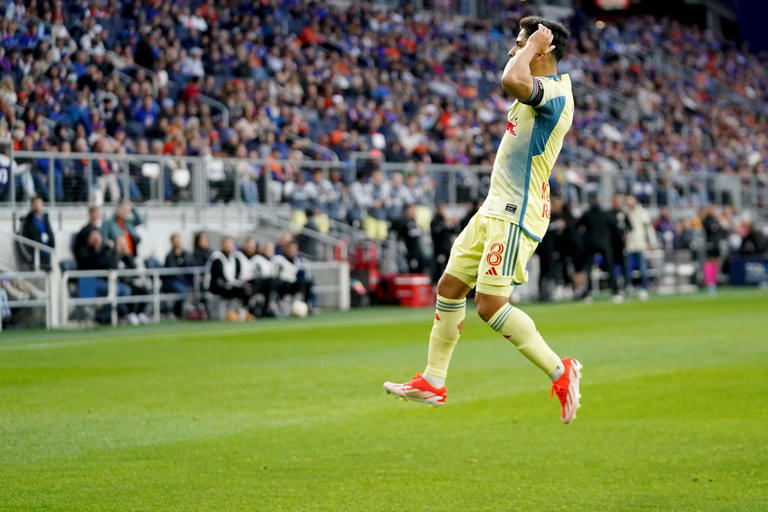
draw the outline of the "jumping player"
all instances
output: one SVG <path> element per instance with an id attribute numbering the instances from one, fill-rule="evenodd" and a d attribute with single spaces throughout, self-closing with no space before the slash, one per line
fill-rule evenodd
<path id="1" fill-rule="evenodd" d="M 466 295 L 475 286 L 477 312 L 485 322 L 515 345 L 520 352 L 549 376 L 552 381 L 552 391 L 561 401 L 561 420 L 567 424 L 574 418 L 579 402 L 580 363 L 573 358 L 560 359 L 547 345 L 529 315 L 508 303 L 512 287 L 527 282 L 526 265 L 548 228 L 550 213 L 549 176 L 572 122 L 574 106 L 569 75 L 557 73 L 557 63 L 565 54 L 570 34 L 562 24 L 539 17 L 530 16 L 520 20 L 520 30 L 505 67 L 501 82 L 503 91 L 517 99 L 508 111 L 506 129 L 495 158 L 489 193 L 482 207 L 454 242 L 446 269 L 439 282 L 435 317 L 430 337 L 427 368 L 407 383 L 384 382 L 385 390 L 402 398 L 442 406 L 446 398 L 445 380 L 452 353 L 461 333 L 465 316 Z"/>

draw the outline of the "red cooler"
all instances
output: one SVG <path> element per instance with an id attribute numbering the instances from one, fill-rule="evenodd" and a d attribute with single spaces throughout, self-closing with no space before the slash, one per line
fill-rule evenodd
<path id="1" fill-rule="evenodd" d="M 433 305 L 434 299 L 434 294 L 432 284 L 429 276 L 422 274 L 399 274 L 392 277 L 395 298 L 402 306 L 411 307 L 424 307 Z"/>

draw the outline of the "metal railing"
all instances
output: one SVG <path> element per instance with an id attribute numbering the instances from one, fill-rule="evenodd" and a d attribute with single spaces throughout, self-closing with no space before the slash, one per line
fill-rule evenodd
<path id="1" fill-rule="evenodd" d="M 201 276 L 205 275 L 205 267 L 185 267 L 178 268 L 127 269 L 121 270 L 73 270 L 63 272 L 60 281 L 61 291 L 61 325 L 69 325 L 69 306 L 111 306 L 110 319 L 112 325 L 118 325 L 118 305 L 144 303 L 151 303 L 153 307 L 154 322 L 160 322 L 161 302 L 179 300 L 191 297 L 199 299 L 202 281 Z M 69 297 L 69 280 L 83 278 L 105 279 L 107 283 L 106 296 L 88 297 Z M 151 293 L 146 295 L 136 295 L 118 296 L 118 283 L 120 278 L 140 278 L 142 277 L 150 279 L 152 284 Z M 161 277 L 176 276 L 189 276 L 193 276 L 193 286 L 188 293 L 161 293 L 162 284 Z"/>
<path id="2" fill-rule="evenodd" d="M 183 267 L 181 268 L 162 268 L 107 270 L 72 270 L 63 272 L 58 282 L 61 290 L 61 312 L 60 325 L 65 326 L 70 324 L 70 307 L 86 306 L 110 307 L 110 322 L 113 326 L 118 324 L 118 306 L 130 304 L 152 304 L 153 321 L 157 322 L 161 320 L 162 303 L 190 299 L 198 304 L 204 297 L 211 298 L 216 297 L 202 289 L 207 267 Z M 347 262 L 307 262 L 301 266 L 315 281 L 313 291 L 318 298 L 318 305 L 322 307 L 346 310 L 350 307 L 349 267 Z M 104 296 L 76 297 L 70 296 L 70 281 L 75 279 L 98 279 L 106 281 L 106 292 Z M 120 279 L 144 278 L 150 280 L 151 286 L 147 288 L 148 294 L 120 296 L 118 286 Z M 162 291 L 162 278 L 192 276 L 192 284 L 186 293 L 170 293 Z"/>
<path id="3" fill-rule="evenodd" d="M 0 308 L 8 307 L 12 312 L 13 309 L 45 308 L 45 323 L 47 329 L 55 327 L 53 309 L 53 297 L 51 283 L 51 277 L 47 272 L 39 271 L 11 271 L 9 272 L 0 272 L 0 278 L 11 280 L 39 280 L 44 283 L 43 298 L 29 298 L 21 300 L 11 300 L 0 303 Z M 0 333 L 3 329 L 3 317 L 0 313 Z"/>
<path id="4" fill-rule="evenodd" d="M 36 272 L 41 271 L 41 259 L 40 252 L 44 253 L 48 255 L 52 270 L 57 264 L 57 257 L 54 249 L 45 245 L 22 236 L 14 232 L 0 231 L 0 240 L 5 240 L 25 246 L 28 250 L 32 251 L 32 270 Z M 10 266 L 18 266 L 18 262 L 14 265 L 12 261 L 7 261 L 5 265 Z M 6 250 L 11 249 L 14 247 L 5 247 Z"/>
<path id="5" fill-rule="evenodd" d="M 200 103 L 206 104 L 211 107 L 215 108 L 221 112 L 222 119 L 222 123 L 225 128 L 229 128 L 230 124 L 230 113 L 229 109 L 225 104 L 214 99 L 208 96 L 204 95 L 200 93 L 196 95 L 196 97 Z"/>
<path id="6" fill-rule="evenodd" d="M 211 203 L 273 205 L 290 198 L 283 197 L 283 180 L 272 177 L 274 169 L 287 175 L 300 170 L 320 169 L 327 175 L 333 169 L 340 170 L 346 181 L 354 180 L 359 172 L 357 162 L 335 162 L 331 161 L 250 159 L 92 153 L 69 153 L 16 151 L 10 157 L 28 163 L 33 167 L 22 172 L 45 174 L 47 183 L 43 190 L 34 190 L 48 200 L 48 205 L 65 204 L 84 205 L 108 194 L 112 203 L 124 197 L 150 205 L 193 205 L 200 210 Z M 568 192 L 591 187 L 600 191 L 605 205 L 609 204 L 609 198 L 614 192 L 637 193 L 638 184 L 651 184 L 646 205 L 694 206 L 708 203 L 733 204 L 739 207 L 768 210 L 768 176 L 685 172 L 670 167 L 668 163 L 647 163 L 639 167 L 624 168 L 615 162 L 601 170 L 589 169 L 577 159 L 563 159 L 565 163 L 556 165 L 552 172 L 553 178 L 560 186 L 553 191 L 578 206 L 586 204 L 586 194 Z M 487 192 L 492 167 L 478 165 L 426 164 L 426 171 L 434 186 L 430 204 L 434 201 L 455 204 L 483 198 Z M 413 164 L 387 162 L 380 159 L 370 159 L 373 165 L 387 173 L 411 171 Z M 17 204 L 17 179 L 10 180 L 9 194 L 0 200 L 15 208 Z M 564 178 L 566 169 L 570 175 L 579 175 L 581 184 Z"/>

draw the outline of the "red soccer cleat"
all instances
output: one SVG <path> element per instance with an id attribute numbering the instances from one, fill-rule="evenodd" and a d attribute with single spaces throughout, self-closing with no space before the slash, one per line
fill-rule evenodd
<path id="1" fill-rule="evenodd" d="M 402 384 L 390 382 L 386 382 L 382 385 L 386 391 L 395 395 L 399 398 L 420 402 L 436 406 L 440 406 L 444 405 L 446 397 L 446 386 L 438 388 L 433 386 L 423 377 L 421 373 L 417 373 L 410 381 Z"/>
<path id="2" fill-rule="evenodd" d="M 580 399 L 581 397 L 579 387 L 581 376 L 582 365 L 575 359 L 571 358 L 561 359 L 565 369 L 563 374 L 557 381 L 553 382 L 551 390 L 551 398 L 556 392 L 561 404 L 561 418 L 563 422 L 567 424 L 575 418 L 576 412 L 580 405 Z"/>

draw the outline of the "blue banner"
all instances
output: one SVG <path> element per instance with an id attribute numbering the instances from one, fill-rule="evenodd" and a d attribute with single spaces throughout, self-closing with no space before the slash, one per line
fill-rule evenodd
<path id="1" fill-rule="evenodd" d="M 760 257 L 732 257 L 729 262 L 730 285 L 735 285 L 746 286 L 753 285 L 768 284 L 768 258 Z"/>

